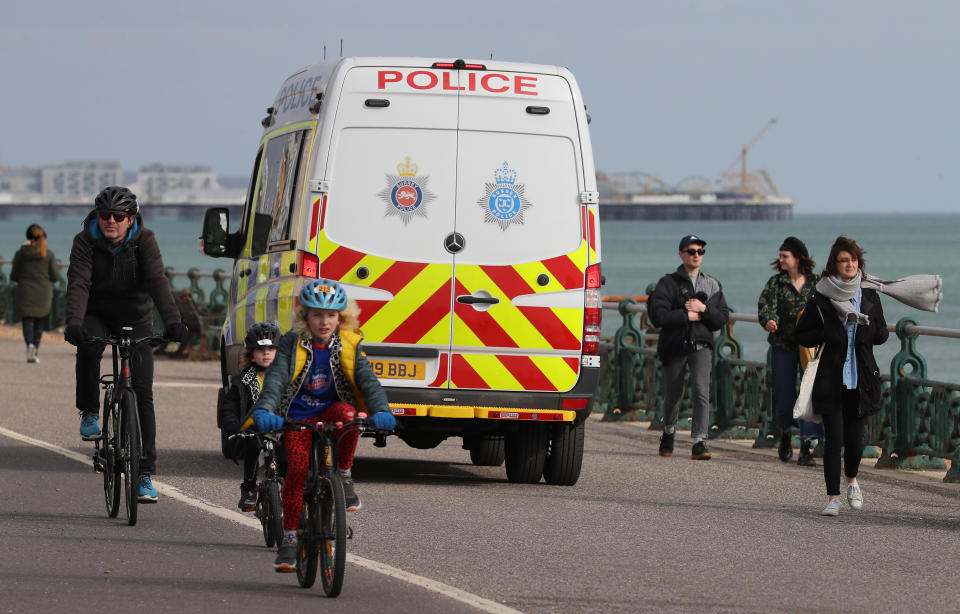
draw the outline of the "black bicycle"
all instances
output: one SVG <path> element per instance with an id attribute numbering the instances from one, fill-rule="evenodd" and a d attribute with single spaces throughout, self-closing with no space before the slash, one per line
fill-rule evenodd
<path id="1" fill-rule="evenodd" d="M 346 540 L 352 536 L 352 530 L 346 525 L 346 508 L 342 479 L 336 463 L 338 443 L 341 437 L 352 430 L 366 431 L 367 420 L 363 417 L 346 423 L 316 423 L 285 419 L 285 428 L 311 430 L 313 434 L 309 455 L 309 468 L 303 494 L 304 506 L 300 521 L 300 533 L 298 537 L 296 574 L 301 587 L 308 588 L 314 584 L 319 568 L 324 593 L 330 597 L 337 597 L 341 591 L 343 581 L 346 555 Z"/>
<path id="2" fill-rule="evenodd" d="M 257 487 L 257 499 L 255 514 L 261 524 L 265 545 L 270 548 L 275 545 L 279 546 L 282 540 L 283 533 L 282 526 L 282 508 L 281 497 L 282 479 L 279 464 L 279 452 L 281 444 L 279 435 L 274 433 L 261 434 L 252 430 L 244 430 L 228 437 L 228 439 L 241 438 L 254 438 L 260 451 L 261 458 L 258 462 L 258 470 L 262 467 L 262 477 Z"/>
<path id="3" fill-rule="evenodd" d="M 135 348 L 141 344 L 155 345 L 166 342 L 164 337 L 151 336 L 135 339 L 131 338 L 132 328 L 123 326 L 119 335 L 107 337 L 89 337 L 86 343 L 102 343 L 112 347 L 112 373 L 101 377 L 100 383 L 104 390 L 101 435 L 95 442 L 93 464 L 95 471 L 103 473 L 104 494 L 108 517 L 117 517 L 119 511 L 121 483 L 124 490 L 125 507 L 129 526 L 137 523 L 138 491 L 142 445 L 137 397 L 131 383 L 131 357 Z"/>

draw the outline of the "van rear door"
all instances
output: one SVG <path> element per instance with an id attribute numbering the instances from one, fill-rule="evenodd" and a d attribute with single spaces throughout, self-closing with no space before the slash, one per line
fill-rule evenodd
<path id="1" fill-rule="evenodd" d="M 457 146 L 457 90 L 438 88 L 396 87 L 387 92 L 377 86 L 401 73 L 388 67 L 354 67 L 345 75 L 328 158 L 332 166 L 325 170 L 330 183 L 318 233 L 318 252 L 321 276 L 347 283 L 347 293 L 360 304 L 365 351 L 385 385 L 405 387 L 446 387 L 451 339 L 450 311 L 454 257 L 444 248 L 444 240 L 455 226 L 455 197 Z M 422 70 L 412 83 L 419 84 L 442 78 L 455 85 L 458 75 L 454 71 L 443 78 L 443 71 Z"/>
<path id="2" fill-rule="evenodd" d="M 575 386 L 579 373 L 584 297 L 584 276 L 588 255 L 580 198 L 584 178 L 571 86 L 561 76 L 485 72 L 486 84 L 503 84 L 502 92 L 462 90 L 458 123 L 457 161 L 456 230 L 464 238 L 464 248 L 454 256 L 454 291 L 450 386 L 456 388 L 539 391 L 566 391 Z"/>

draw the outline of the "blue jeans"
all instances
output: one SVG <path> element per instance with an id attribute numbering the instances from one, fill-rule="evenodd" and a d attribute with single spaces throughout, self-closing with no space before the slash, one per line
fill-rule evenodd
<path id="1" fill-rule="evenodd" d="M 798 388 L 799 358 L 799 352 L 771 347 L 771 363 L 776 426 L 782 431 L 789 429 L 794 423 L 792 412 L 796 400 Z M 807 439 L 815 438 L 821 439 L 825 436 L 822 423 L 800 421 L 800 438 Z"/>

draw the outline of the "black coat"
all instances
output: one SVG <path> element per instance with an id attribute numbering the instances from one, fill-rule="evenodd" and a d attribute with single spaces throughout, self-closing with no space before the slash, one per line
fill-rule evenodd
<path id="1" fill-rule="evenodd" d="M 729 311 L 720 284 L 716 279 L 701 272 L 708 290 L 705 296 L 696 297 L 691 279 L 681 266 L 677 271 L 663 276 L 648 299 L 648 312 L 651 322 L 660 329 L 657 347 L 657 351 L 662 360 L 668 360 L 692 351 L 696 343 L 703 343 L 713 349 L 714 333 L 729 321 Z M 688 318 L 685 302 L 691 298 L 700 298 L 708 308 L 701 314 L 701 321 L 691 322 Z"/>
<path id="2" fill-rule="evenodd" d="M 152 322 L 155 303 L 165 325 L 180 321 L 180 314 L 172 295 L 170 284 L 165 275 L 162 258 L 154 233 L 143 227 L 142 217 L 137 217 L 138 229 L 116 249 L 102 237 L 96 236 L 91 231 L 96 225 L 96 216 L 92 212 L 84 221 L 83 230 L 74 237 L 67 276 L 66 309 L 66 322 L 67 326 L 81 324 L 88 313 L 113 323 L 130 326 Z"/>
<path id="3" fill-rule="evenodd" d="M 847 333 L 829 299 L 816 292 L 805 308 L 796 328 L 796 338 L 800 345 L 808 347 L 823 345 L 812 394 L 813 411 L 819 414 L 832 414 L 841 411 L 841 393 L 843 386 L 843 368 L 847 351 Z M 881 390 L 880 373 L 873 352 L 873 347 L 884 343 L 889 335 L 880 299 L 876 291 L 869 289 L 862 289 L 860 312 L 870 317 L 870 325 L 857 325 L 855 341 L 859 397 L 859 415 L 863 417 L 878 413 L 881 403 Z"/>

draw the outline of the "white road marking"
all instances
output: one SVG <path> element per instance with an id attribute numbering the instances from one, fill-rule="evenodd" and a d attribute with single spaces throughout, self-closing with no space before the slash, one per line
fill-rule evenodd
<path id="1" fill-rule="evenodd" d="M 522 614 L 522 612 L 499 603 L 434 580 L 411 573 L 383 563 L 347 553 L 347 561 L 356 565 L 432 591 L 479 610 L 493 614 Z M 223 507 L 189 494 L 176 487 L 153 480 L 154 486 L 159 493 L 218 517 L 232 521 L 257 531 L 261 531 L 261 524 L 254 517 Z M 83 454 L 1 427 L 0 434 L 19 441 L 45 449 L 81 463 L 88 464 L 92 462 L 92 456 Z"/>

